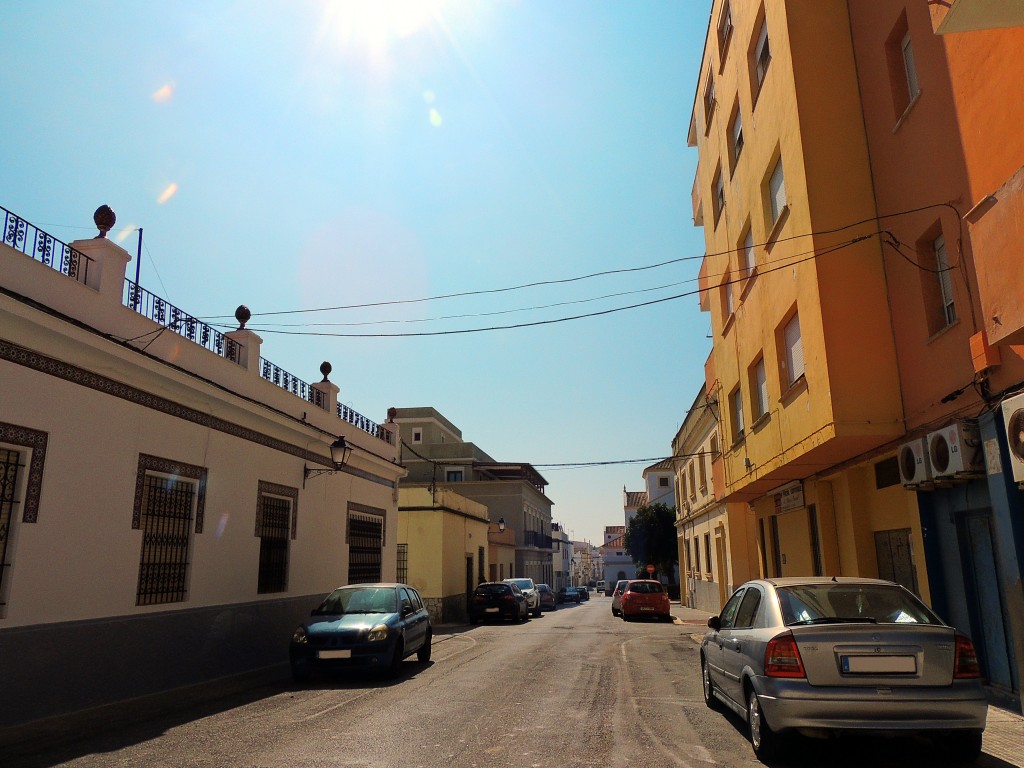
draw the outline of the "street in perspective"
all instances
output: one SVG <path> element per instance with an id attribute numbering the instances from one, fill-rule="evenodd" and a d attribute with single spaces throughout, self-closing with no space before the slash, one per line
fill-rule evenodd
<path id="1" fill-rule="evenodd" d="M 225 768 L 386 765 L 529 768 L 658 766 L 760 766 L 752 751 L 743 719 L 708 708 L 702 698 L 698 642 L 705 632 L 707 614 L 675 605 L 671 622 L 643 618 L 629 621 L 611 615 L 611 599 L 599 592 L 588 602 L 566 604 L 529 621 L 436 627 L 432 656 L 426 664 L 409 657 L 394 679 L 375 671 L 329 671 L 296 685 L 285 672 L 247 690 L 140 721 L 123 712 L 85 732 L 69 732 L 48 743 L 36 743 L 11 750 L 1 762 L 7 768 L 107 768 L 113 766 Z M 772 766 L 944 766 L 943 756 L 923 739 L 860 737 L 800 741 L 789 756 Z M 1024 733 L 1019 719 L 1001 730 L 1002 746 L 986 751 L 975 764 L 981 768 L 1024 766 L 1022 747 Z"/>

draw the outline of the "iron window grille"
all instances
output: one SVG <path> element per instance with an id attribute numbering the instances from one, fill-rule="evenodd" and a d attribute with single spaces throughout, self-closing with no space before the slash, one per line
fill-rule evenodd
<path id="1" fill-rule="evenodd" d="M 6 604 L 4 584 L 6 574 L 10 568 L 8 557 L 9 544 L 12 537 L 13 525 L 16 518 L 15 511 L 18 505 L 17 491 L 20 472 L 24 465 L 21 453 L 10 448 L 0 448 L 0 607 Z"/>
<path id="2" fill-rule="evenodd" d="M 348 515 L 347 537 L 346 538 L 349 549 L 349 560 L 348 583 L 372 583 L 381 581 L 382 555 L 384 540 L 384 518 L 382 513 L 362 511 L 356 511 L 350 508 Z"/>
<path id="3" fill-rule="evenodd" d="M 164 476 L 146 473 L 144 483 L 140 527 L 143 533 L 137 592 L 137 605 L 148 605 L 181 602 L 187 598 L 188 573 L 192 523 L 196 500 L 197 483 L 180 477 Z"/>
<path id="4" fill-rule="evenodd" d="M 397 581 L 401 583 L 408 583 L 408 544 L 402 543 L 397 545 Z"/>
<path id="5" fill-rule="evenodd" d="M 258 593 L 286 592 L 288 584 L 289 543 L 290 523 L 292 515 L 292 505 L 289 499 L 261 493 L 260 500 L 260 512 L 257 524 L 257 535 L 260 539 L 260 546 L 258 580 Z"/>

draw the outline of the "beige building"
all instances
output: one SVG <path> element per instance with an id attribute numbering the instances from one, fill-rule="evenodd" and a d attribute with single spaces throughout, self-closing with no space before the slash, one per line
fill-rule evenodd
<path id="1" fill-rule="evenodd" d="M 261 357 L 261 338 L 244 327 L 249 311 L 238 308 L 239 329 L 224 334 L 124 278 L 130 255 L 101 235 L 114 221 L 97 211 L 101 236 L 64 245 L 13 213 L 0 209 L 5 240 L 0 246 L 0 552 L 0 742 L 5 728 L 179 689 L 287 663 L 287 641 L 296 624 L 336 585 L 396 578 L 397 480 L 403 475 L 394 425 L 378 424 L 338 404 L 329 364 L 321 367 L 322 381 L 311 385 Z"/>
<path id="2" fill-rule="evenodd" d="M 538 583 L 553 584 L 551 509 L 554 503 L 545 495 L 546 480 L 528 463 L 497 462 L 473 443 L 464 441 L 460 430 L 433 407 L 394 408 L 394 421 L 399 431 L 402 463 L 408 470 L 407 483 L 426 483 L 454 489 L 461 495 L 485 505 L 490 523 L 498 524 L 503 521 L 516 537 L 514 572 L 509 577 L 529 577 Z"/>
<path id="3" fill-rule="evenodd" d="M 490 539 L 487 507 L 460 495 L 451 488 L 421 484 L 402 484 L 399 489 L 397 546 L 399 567 L 398 579 L 417 588 L 427 605 L 433 621 L 439 623 L 465 622 L 468 617 L 468 602 L 476 585 L 489 579 L 488 572 Z"/>

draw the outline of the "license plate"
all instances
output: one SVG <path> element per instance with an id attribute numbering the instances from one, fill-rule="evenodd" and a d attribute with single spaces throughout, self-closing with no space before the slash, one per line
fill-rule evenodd
<path id="1" fill-rule="evenodd" d="M 495 607 L 489 607 L 485 609 L 486 614 L 487 613 L 495 613 L 499 612 L 499 608 Z"/>
<path id="2" fill-rule="evenodd" d="M 855 656 L 841 656 L 841 664 L 843 673 L 856 674 L 901 674 L 916 673 L 916 658 L 912 656 L 878 656 L 859 655 Z"/>
<path id="3" fill-rule="evenodd" d="M 323 659 L 346 659 L 351 658 L 351 650 L 347 649 L 342 649 L 340 650 L 322 650 L 318 652 L 318 658 Z"/>
<path id="4" fill-rule="evenodd" d="M 639 611 L 645 611 L 649 612 L 654 611 L 654 608 L 649 606 L 641 606 Z"/>

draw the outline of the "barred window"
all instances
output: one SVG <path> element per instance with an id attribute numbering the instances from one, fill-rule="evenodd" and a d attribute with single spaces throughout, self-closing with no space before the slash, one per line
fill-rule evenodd
<path id="1" fill-rule="evenodd" d="M 187 599 L 191 530 L 196 500 L 196 482 L 181 477 L 160 475 L 146 472 L 144 480 L 140 525 L 143 534 L 137 591 L 137 605 L 148 605 L 181 602 Z"/>
<path id="2" fill-rule="evenodd" d="M 401 543 L 397 545 L 397 581 L 401 583 L 408 583 L 408 544 Z"/>
<path id="3" fill-rule="evenodd" d="M 18 492 L 19 482 L 24 466 L 23 456 L 20 452 L 6 447 L 0 447 L 0 607 L 6 605 L 9 582 L 7 574 L 10 569 L 13 548 L 10 544 L 12 538 L 14 522 L 17 518 L 16 511 L 19 499 Z"/>
<path id="4" fill-rule="evenodd" d="M 261 493 L 256 535 L 260 538 L 260 546 L 258 580 L 258 593 L 268 593 L 283 592 L 287 590 L 288 580 L 289 536 L 291 513 L 291 503 L 289 499 Z"/>
<path id="5" fill-rule="evenodd" d="M 349 548 L 348 584 L 380 582 L 382 577 L 382 554 L 384 542 L 384 510 L 375 510 L 350 503 L 348 515 L 346 540 Z"/>

